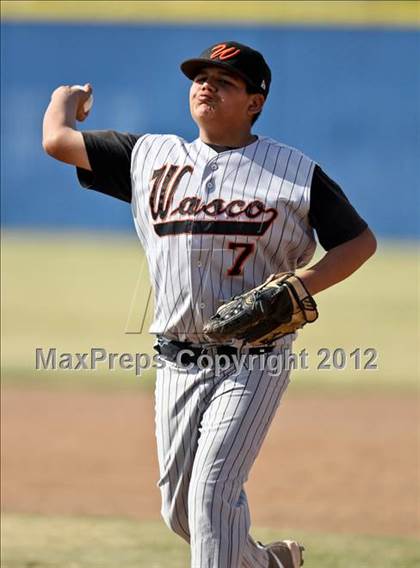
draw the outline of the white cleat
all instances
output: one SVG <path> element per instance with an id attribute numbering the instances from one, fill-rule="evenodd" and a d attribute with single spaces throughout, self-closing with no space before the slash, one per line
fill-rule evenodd
<path id="1" fill-rule="evenodd" d="M 270 563 L 268 568 L 300 568 L 304 562 L 303 555 L 304 547 L 295 541 L 289 540 L 275 542 L 265 545 L 265 547 L 269 555 Z"/>

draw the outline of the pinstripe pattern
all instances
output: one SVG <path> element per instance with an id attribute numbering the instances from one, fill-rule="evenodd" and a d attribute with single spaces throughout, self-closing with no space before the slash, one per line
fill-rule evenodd
<path id="1" fill-rule="evenodd" d="M 183 341 L 203 342 L 202 327 L 223 301 L 257 285 L 273 273 L 294 270 L 310 261 L 315 249 L 314 235 L 308 220 L 310 192 L 314 163 L 300 152 L 271 139 L 262 137 L 244 148 L 218 153 L 198 139 L 191 143 L 172 135 L 146 135 L 139 138 L 132 153 L 133 216 L 137 232 L 146 253 L 155 294 L 155 313 L 150 332 Z M 172 203 L 165 218 L 152 219 L 149 203 L 153 173 L 168 165 L 181 167 L 189 166 L 192 170 L 182 177 L 172 197 Z M 202 209 L 186 215 L 179 210 L 181 203 L 193 199 L 202 206 L 216 200 L 223 200 L 224 207 L 234 201 L 233 212 L 238 211 L 240 202 L 245 205 L 259 202 L 264 209 L 252 218 L 245 212 L 230 217 L 225 210 L 212 216 Z M 242 266 L 242 273 L 231 277 L 228 272 L 238 257 L 238 250 L 230 247 L 230 243 L 254 245 L 253 251 Z M 195 223 L 229 221 L 232 234 L 196 233 L 193 229 Z M 154 224 L 190 221 L 190 226 L 179 234 L 158 236 Z M 272 218 L 274 210 L 275 217 L 264 234 L 257 236 L 235 234 L 240 223 L 257 228 Z"/>
<path id="2" fill-rule="evenodd" d="M 258 547 L 248 534 L 250 523 L 247 499 L 243 488 L 289 381 L 289 373 L 285 371 L 274 378 L 264 371 L 244 369 L 239 375 L 232 374 L 232 368 L 216 378 L 210 370 L 183 370 L 168 362 L 167 368 L 158 370 L 156 385 L 156 432 L 160 473 L 159 485 L 162 495 L 162 515 L 169 527 L 191 544 L 191 567 L 196 568 L 267 567 L 268 561 L 265 551 Z"/>
<path id="3" fill-rule="evenodd" d="M 308 221 L 310 190 L 314 163 L 299 151 L 267 138 L 259 138 L 247 147 L 218 153 L 198 139 L 191 143 L 172 135 L 146 135 L 138 139 L 132 153 L 133 216 L 138 235 L 146 253 L 155 296 L 155 316 L 150 332 L 172 339 L 203 343 L 202 326 L 222 302 L 233 295 L 260 284 L 269 274 L 294 269 L 307 263 L 313 255 L 315 244 L 313 233 Z M 183 369 L 170 362 L 157 373 L 155 400 L 156 432 L 160 477 L 158 484 L 162 497 L 162 516 L 169 527 L 190 544 L 192 568 L 268 568 L 268 553 L 249 536 L 250 515 L 244 486 L 289 381 L 288 371 L 274 377 L 261 370 L 244 369 L 237 375 L 233 367 L 216 377 L 211 370 Z M 231 269 L 239 256 L 238 250 L 245 254 L 241 268 Z M 277 349 L 284 345 L 291 347 L 291 336 L 278 341 Z"/>

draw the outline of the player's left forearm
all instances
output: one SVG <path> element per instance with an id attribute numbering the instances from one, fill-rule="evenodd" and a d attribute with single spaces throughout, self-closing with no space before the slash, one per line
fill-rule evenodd
<path id="1" fill-rule="evenodd" d="M 363 263 L 375 253 L 376 249 L 376 238 L 368 227 L 366 230 L 357 237 L 338 246 L 328 251 L 322 259 L 317 263 L 309 268 L 297 271 L 297 274 L 301 279 L 312 296 L 344 280 L 357 270 Z"/>

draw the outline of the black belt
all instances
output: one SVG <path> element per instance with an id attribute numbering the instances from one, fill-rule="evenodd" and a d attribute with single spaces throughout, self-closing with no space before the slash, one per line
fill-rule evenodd
<path id="1" fill-rule="evenodd" d="M 180 342 L 160 337 L 153 348 L 164 358 L 172 362 L 176 362 L 184 366 L 192 364 L 196 365 L 200 357 L 204 355 L 208 356 L 207 358 L 211 360 L 212 357 L 224 355 L 232 359 L 235 355 L 238 359 L 242 354 L 251 355 L 261 355 L 273 351 L 273 346 L 254 347 L 242 349 L 227 345 L 217 345 L 213 346 L 207 345 L 198 346 L 190 342 Z M 186 351 L 182 354 L 178 360 L 179 351 Z M 202 362 L 205 363 L 205 357 Z"/>

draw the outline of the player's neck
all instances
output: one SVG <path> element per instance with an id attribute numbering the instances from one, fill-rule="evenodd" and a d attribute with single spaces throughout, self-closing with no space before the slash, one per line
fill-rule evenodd
<path id="1" fill-rule="evenodd" d="M 212 131 L 206 128 L 200 128 L 199 136 L 202 141 L 207 144 L 221 146 L 236 148 L 244 147 L 253 142 L 254 142 L 257 137 L 248 129 L 242 132 L 216 131 Z"/>

